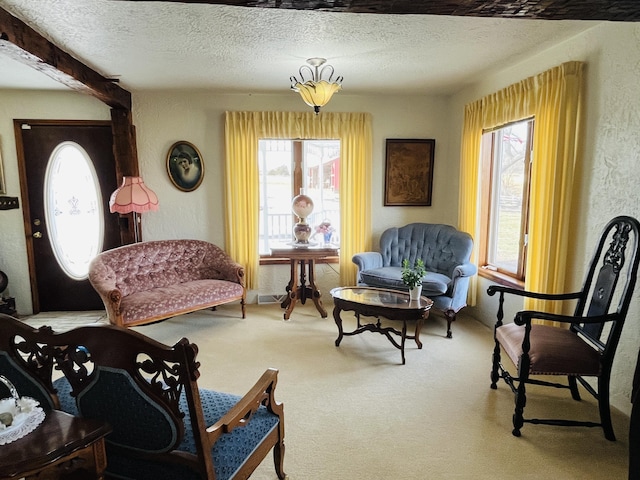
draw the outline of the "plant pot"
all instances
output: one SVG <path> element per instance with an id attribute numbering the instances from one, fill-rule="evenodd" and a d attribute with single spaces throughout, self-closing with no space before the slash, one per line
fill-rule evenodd
<path id="1" fill-rule="evenodd" d="M 422 285 L 418 285 L 409 289 L 410 299 L 412 302 L 415 301 L 419 301 L 421 295 L 422 289 Z"/>

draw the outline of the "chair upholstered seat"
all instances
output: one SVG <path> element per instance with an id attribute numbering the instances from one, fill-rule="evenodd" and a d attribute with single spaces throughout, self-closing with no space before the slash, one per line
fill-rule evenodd
<path id="1" fill-rule="evenodd" d="M 251 422 L 245 426 L 234 430 L 221 436 L 214 445 L 211 453 L 215 467 L 216 480 L 224 480 L 231 479 L 259 445 L 263 439 L 278 427 L 279 421 L 277 416 L 269 412 L 264 406 L 260 406 L 251 418 Z M 213 425 L 223 417 L 242 397 L 210 390 L 200 389 L 200 395 L 205 422 L 208 425 Z M 196 446 L 193 429 L 187 428 L 182 442 L 176 450 L 196 454 Z M 185 425 L 190 425 L 190 416 L 185 396 L 181 395 L 180 408 L 186 412 L 185 419 Z"/>
<path id="2" fill-rule="evenodd" d="M 80 414 L 76 405 L 75 399 L 71 395 L 72 388 L 67 378 L 63 376 L 53 381 L 53 386 L 57 393 L 61 410 L 65 412 L 75 416 L 79 416 Z"/>
<path id="3" fill-rule="evenodd" d="M 552 326 L 533 324 L 531 328 L 531 346 L 529 351 L 530 365 L 529 374 L 562 375 L 574 375 L 597 376 L 601 373 L 600 355 L 598 351 L 592 347 L 570 330 Z M 496 329 L 496 338 L 511 361 L 518 367 L 523 353 L 522 345 L 525 332 L 525 327 L 510 323 Z"/>
<path id="4" fill-rule="evenodd" d="M 360 277 L 362 282 L 369 286 L 383 288 L 402 289 L 406 289 L 406 285 L 402 281 L 402 270 L 398 268 L 388 266 L 367 270 L 361 273 Z M 422 280 L 422 295 L 427 297 L 445 294 L 452 282 L 451 278 L 443 274 L 434 272 L 427 272 Z"/>

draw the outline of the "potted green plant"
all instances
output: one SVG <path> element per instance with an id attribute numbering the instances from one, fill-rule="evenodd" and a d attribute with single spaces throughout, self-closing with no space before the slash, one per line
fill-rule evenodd
<path id="1" fill-rule="evenodd" d="M 421 259 L 417 259 L 413 267 L 412 268 L 407 258 L 402 261 L 402 279 L 404 284 L 408 286 L 411 300 L 417 300 L 420 298 L 422 287 L 422 279 L 426 272 L 424 263 Z"/>

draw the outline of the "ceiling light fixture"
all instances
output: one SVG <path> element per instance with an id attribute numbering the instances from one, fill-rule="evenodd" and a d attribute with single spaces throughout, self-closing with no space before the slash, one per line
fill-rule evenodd
<path id="1" fill-rule="evenodd" d="M 321 107 L 327 104 L 330 100 L 335 92 L 341 89 L 342 76 L 337 76 L 333 81 L 334 69 L 332 65 L 325 65 L 327 59 L 314 57 L 307 59 L 307 64 L 300 67 L 299 71 L 300 81 L 294 76 L 290 76 L 291 84 L 291 89 L 299 93 L 306 104 L 313 107 L 316 114 L 318 114 Z"/>

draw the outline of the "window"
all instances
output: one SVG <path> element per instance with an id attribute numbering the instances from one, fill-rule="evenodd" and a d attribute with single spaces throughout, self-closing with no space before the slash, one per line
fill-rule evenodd
<path id="1" fill-rule="evenodd" d="M 47 165 L 44 184 L 44 201 L 47 232 L 55 258 L 63 271 L 74 280 L 88 279 L 89 263 L 102 250 L 104 234 L 104 219 L 99 182 L 93 163 L 85 150 L 78 144 L 71 142 L 63 142 L 54 149 Z"/>
<path id="2" fill-rule="evenodd" d="M 534 120 L 528 119 L 501 127 L 483 134 L 481 150 L 482 170 L 481 174 L 482 196 L 481 222 L 483 223 L 480 246 L 480 259 L 481 275 L 495 277 L 518 284 L 524 281 L 527 244 L 530 182 L 531 150 Z"/>
<path id="3" fill-rule="evenodd" d="M 291 199 L 302 191 L 314 201 L 314 209 L 307 221 L 312 229 L 311 242 L 323 242 L 321 234 L 314 235 L 316 227 L 327 220 L 334 231 L 332 241 L 337 241 L 340 221 L 339 183 L 340 144 L 339 140 L 259 140 L 260 204 L 259 235 L 259 254 L 269 256 L 271 245 L 291 242 L 293 238 L 293 226 L 298 220 L 291 210 Z"/>

